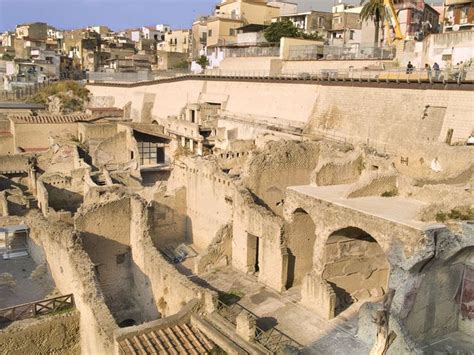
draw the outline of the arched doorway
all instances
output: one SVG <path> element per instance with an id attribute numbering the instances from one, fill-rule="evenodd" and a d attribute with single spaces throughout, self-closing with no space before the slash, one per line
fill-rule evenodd
<path id="1" fill-rule="evenodd" d="M 301 209 L 297 209 L 293 214 L 292 222 L 287 227 L 287 240 L 288 262 L 288 271 L 286 285 L 286 290 L 294 286 L 300 285 L 305 275 L 311 271 L 313 264 L 313 250 L 316 237 L 315 234 L 315 224 L 307 212 Z"/>
<path id="2" fill-rule="evenodd" d="M 388 285 L 389 265 L 385 254 L 380 246 L 373 237 L 361 229 L 353 227 L 348 227 L 339 230 L 331 234 L 327 240 L 324 248 L 323 259 L 323 265 L 324 265 L 322 277 L 331 285 L 336 293 L 336 315 L 344 310 L 354 303 L 363 300 L 377 298 L 382 296 L 386 293 Z"/>

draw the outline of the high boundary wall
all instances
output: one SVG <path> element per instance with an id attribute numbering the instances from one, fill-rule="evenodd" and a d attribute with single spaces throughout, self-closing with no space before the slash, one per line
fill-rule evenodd
<path id="1" fill-rule="evenodd" d="M 465 141 L 474 128 L 474 94 L 470 85 L 446 88 L 440 85 L 435 86 L 420 84 L 332 82 L 291 81 L 233 80 L 229 79 L 209 80 L 191 79 L 129 86 L 111 86 L 89 85 L 88 89 L 96 96 L 113 96 L 115 106 L 122 107 L 132 98 L 132 107 L 140 104 L 139 97 L 151 92 L 156 96 L 151 113 L 153 118 L 159 121 L 170 115 L 178 115 L 187 102 L 198 102 L 200 96 L 206 99 L 228 97 L 223 109 L 233 114 L 286 120 L 308 124 L 306 131 L 310 134 L 320 132 L 337 135 L 364 143 L 368 140 L 396 147 L 402 143 L 418 141 L 424 143 L 431 141 L 444 141 L 449 129 L 453 129 L 453 141 Z M 141 120 L 138 115 L 133 120 Z"/>

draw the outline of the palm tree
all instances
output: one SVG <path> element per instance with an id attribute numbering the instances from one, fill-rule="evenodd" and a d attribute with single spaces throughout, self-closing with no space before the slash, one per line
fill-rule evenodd
<path id="1" fill-rule="evenodd" d="M 361 11 L 360 16 L 361 21 L 366 21 L 371 20 L 374 22 L 375 28 L 374 43 L 377 48 L 379 45 L 379 30 L 383 25 L 385 18 L 385 8 L 383 0 L 362 0 L 361 5 L 363 4 L 363 7 Z"/>

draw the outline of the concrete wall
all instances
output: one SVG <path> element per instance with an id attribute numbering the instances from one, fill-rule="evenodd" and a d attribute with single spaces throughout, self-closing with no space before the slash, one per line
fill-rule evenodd
<path id="1" fill-rule="evenodd" d="M 76 355 L 80 354 L 80 346 L 79 313 L 76 311 L 71 311 L 64 314 L 47 316 L 16 322 L 8 328 L 0 330 L 0 352 L 3 354 L 52 354 L 57 353 L 71 355 Z"/>
<path id="2" fill-rule="evenodd" d="M 398 89 L 393 84 L 389 87 L 356 87 L 349 85 L 326 85 L 287 83 L 266 83 L 251 81 L 210 81 L 188 80 L 127 88 L 98 86 L 88 86 L 89 91 L 98 96 L 114 96 L 117 106 L 124 105 L 130 97 L 134 97 L 132 106 L 140 105 L 140 100 L 135 100 L 134 93 L 143 94 L 149 92 L 156 93 L 152 115 L 158 119 L 163 119 L 170 115 L 178 115 L 187 102 L 198 102 L 199 95 L 225 95 L 229 97 L 224 109 L 228 112 L 236 115 L 270 119 L 281 119 L 306 124 L 308 133 L 324 132 L 363 142 L 369 141 L 384 146 L 388 145 L 399 146 L 401 142 L 406 142 L 435 140 L 444 141 L 448 129 L 454 129 L 453 140 L 464 140 L 471 134 L 473 127 L 474 108 L 471 104 L 472 92 L 464 90 Z M 444 114 L 428 110 L 426 106 L 443 110 Z M 440 121 L 433 124 L 433 120 Z"/>
<path id="3" fill-rule="evenodd" d="M 381 89 L 362 87 L 356 90 L 349 86 L 320 86 L 318 92 L 318 97 L 307 128 L 308 133 L 324 132 L 329 135 L 333 133 L 350 141 L 368 142 L 378 147 L 390 147 L 394 149 L 398 146 L 405 144 L 412 145 L 417 142 L 428 144 L 434 141 L 445 141 L 448 129 L 453 129 L 453 141 L 465 141 L 474 128 L 474 108 L 472 104 L 473 92 L 457 90 L 452 91 L 401 89 Z M 438 108 L 442 110 L 441 114 L 437 111 L 429 108 Z"/>
<path id="4" fill-rule="evenodd" d="M 282 74 L 303 73 L 301 72 L 310 73 L 317 73 L 322 70 L 334 69 L 335 70 L 344 70 L 348 71 L 350 67 L 355 70 L 360 69 L 364 69 L 369 67 L 382 68 L 385 66 L 393 67 L 393 61 L 389 60 L 333 60 L 331 61 L 327 60 L 315 60 L 311 61 L 283 61 L 282 70 Z"/>

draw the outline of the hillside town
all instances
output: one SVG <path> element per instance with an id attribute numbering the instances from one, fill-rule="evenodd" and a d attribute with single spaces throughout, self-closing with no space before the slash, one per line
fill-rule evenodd
<path id="1" fill-rule="evenodd" d="M 331 355 L 474 354 L 474 0 L 445 0 L 436 4 L 420 0 L 365 0 L 360 3 L 337 1 L 325 8 L 320 1 L 222 0 L 183 29 L 161 20 L 132 28 L 110 28 L 107 23 L 87 24 L 83 28 L 61 29 L 43 21 L 21 23 L 0 35 L 0 339 L 0 354 L 136 355 L 149 354 L 327 354 Z"/>

